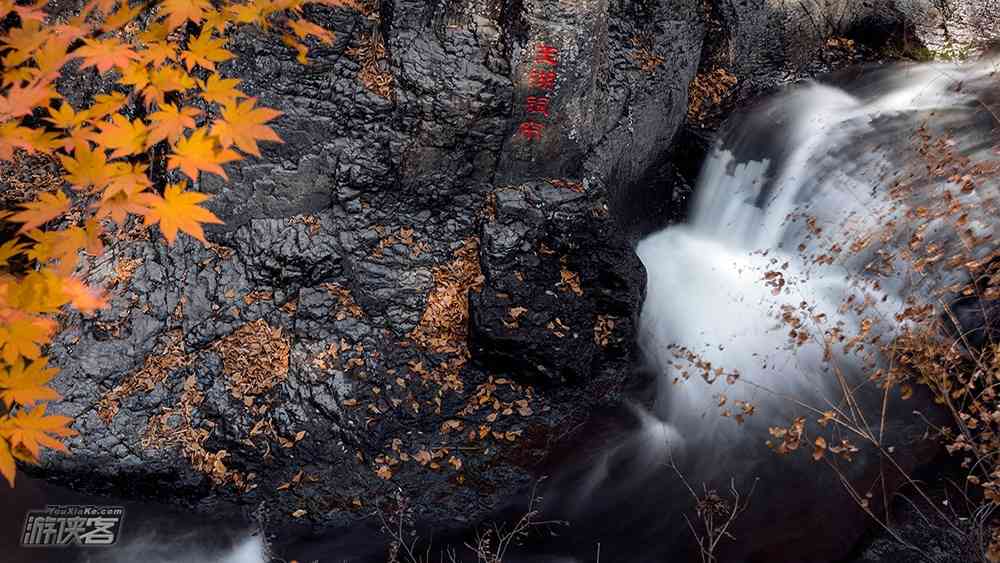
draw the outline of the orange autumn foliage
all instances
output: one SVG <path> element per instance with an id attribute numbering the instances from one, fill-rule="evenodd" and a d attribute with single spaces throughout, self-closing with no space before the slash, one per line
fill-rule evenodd
<path id="1" fill-rule="evenodd" d="M 221 221 L 201 205 L 209 196 L 189 189 L 187 178 L 196 184 L 203 173 L 227 178 L 223 165 L 250 156 L 260 156 L 259 141 L 282 142 L 267 123 L 281 115 L 238 90 L 239 80 L 221 76 L 219 66 L 235 56 L 225 48 L 234 27 L 251 24 L 278 33 L 304 64 L 309 50 L 304 41 L 332 42 L 333 34 L 302 17 L 305 4 L 358 8 L 351 0 L 151 0 L 143 3 L 113 0 L 89 0 L 75 16 L 57 21 L 46 12 L 47 0 L 24 6 L 13 0 L 0 0 L 0 87 L 0 166 L 24 153 L 44 153 L 61 162 L 63 187 L 22 204 L 20 210 L 0 211 L 0 220 L 18 225 L 16 238 L 0 244 L 0 474 L 13 485 L 17 462 L 38 463 L 42 448 L 66 451 L 62 439 L 76 435 L 69 417 L 46 414 L 47 403 L 61 398 L 50 385 L 59 370 L 49 366 L 44 351 L 57 329 L 55 316 L 68 308 L 88 314 L 106 305 L 101 289 L 88 286 L 79 276 L 81 261 L 102 254 L 105 242 L 130 219 L 138 218 L 147 227 L 155 224 L 170 245 L 181 232 L 205 242 L 202 225 Z M 56 88 L 66 65 L 74 65 L 78 72 L 100 74 L 110 86 L 85 106 L 75 108 Z M 166 170 L 155 171 L 151 164 L 153 151 L 166 157 Z"/>

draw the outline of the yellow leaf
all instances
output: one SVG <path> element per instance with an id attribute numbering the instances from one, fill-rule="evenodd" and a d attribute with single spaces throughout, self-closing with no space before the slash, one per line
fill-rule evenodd
<path id="1" fill-rule="evenodd" d="M 183 91 L 192 88 L 196 85 L 195 81 L 185 72 L 182 69 L 171 66 L 165 66 L 155 69 L 150 76 L 150 83 L 143 91 L 144 102 L 147 107 L 151 106 L 154 102 L 160 105 L 165 104 L 165 97 L 166 93 L 176 91 Z"/>
<path id="2" fill-rule="evenodd" d="M 158 223 L 164 236 L 171 245 L 175 240 L 178 230 L 182 231 L 205 243 L 203 231 L 201 227 L 201 223 L 210 223 L 219 224 L 223 223 L 214 214 L 198 205 L 208 199 L 207 195 L 196 192 L 184 191 L 185 183 L 168 185 L 165 190 L 163 198 L 155 197 L 148 197 L 150 211 L 146 214 L 145 221 L 146 225 Z"/>
<path id="3" fill-rule="evenodd" d="M 212 172 L 227 180 L 229 180 L 221 164 L 240 159 L 239 155 L 233 151 L 218 146 L 217 138 L 208 135 L 208 131 L 204 128 L 199 128 L 192 133 L 190 137 L 182 138 L 177 142 L 174 152 L 168 157 L 168 169 L 180 168 L 183 173 L 193 180 L 197 180 L 199 171 Z"/>
<path id="4" fill-rule="evenodd" d="M 146 140 L 146 147 L 151 146 L 165 139 L 171 144 L 175 144 L 182 135 L 186 129 L 193 129 L 196 125 L 195 119 L 201 112 L 197 108 L 185 107 L 178 108 L 175 104 L 163 104 L 158 111 L 150 115 L 149 118 L 153 125 Z"/>
<path id="5" fill-rule="evenodd" d="M 60 189 L 53 193 L 43 193 L 39 195 L 38 200 L 22 204 L 23 211 L 14 214 L 10 219 L 10 221 L 24 223 L 18 232 L 22 233 L 33 229 L 46 223 L 68 211 L 71 202 Z"/>
<path id="6" fill-rule="evenodd" d="M 140 56 L 128 45 L 122 44 L 120 40 L 114 37 L 102 39 L 84 39 L 85 45 L 75 51 L 74 55 L 81 57 L 83 61 L 80 68 L 96 67 L 99 72 L 103 74 L 113 68 L 125 69 L 131 61 L 139 60 Z"/>
<path id="7" fill-rule="evenodd" d="M 0 245 L 0 266 L 6 265 L 10 258 L 22 252 L 29 247 L 21 243 L 15 239 L 11 239 Z"/>
<path id="8" fill-rule="evenodd" d="M 2 85 L 4 88 L 16 84 L 22 84 L 31 81 L 36 75 L 36 69 L 32 67 L 23 66 L 5 70 L 3 73 Z"/>
<path id="9" fill-rule="evenodd" d="M 106 305 L 106 302 L 101 293 L 87 286 L 79 280 L 71 277 L 63 280 L 63 291 L 70 301 L 70 305 L 81 312 L 89 314 Z"/>
<path id="10" fill-rule="evenodd" d="M 266 24 L 263 3 L 252 1 L 245 4 L 231 4 L 226 8 L 230 13 L 233 22 L 239 24 Z"/>
<path id="11" fill-rule="evenodd" d="M 299 63 L 304 65 L 308 64 L 308 48 L 290 35 L 286 34 L 282 36 L 282 42 L 287 46 L 297 51 L 297 55 L 296 59 Z"/>
<path id="12" fill-rule="evenodd" d="M 123 1 L 119 6 L 117 10 L 105 19 L 104 23 L 101 27 L 101 32 L 108 32 L 116 30 L 128 23 L 134 20 L 143 8 L 142 4 L 137 4 L 131 8 L 128 1 Z"/>
<path id="13" fill-rule="evenodd" d="M 42 446 L 61 451 L 66 451 L 65 446 L 55 437 L 68 437 L 76 435 L 75 431 L 66 426 L 72 422 L 71 418 L 64 416 L 45 416 L 46 404 L 42 404 L 31 410 L 23 409 L 18 411 L 9 421 L 8 425 L 1 432 L 5 433 L 14 447 L 22 446 L 37 460 Z"/>
<path id="14" fill-rule="evenodd" d="M 38 78 L 57 75 L 62 68 L 71 58 L 67 51 L 69 44 L 77 38 L 70 33 L 66 34 L 58 33 L 54 36 L 49 38 L 38 52 L 34 54 L 33 61 L 36 67 L 36 75 Z"/>
<path id="15" fill-rule="evenodd" d="M 126 117 L 120 114 L 115 114 L 110 123 L 105 122 L 99 126 L 101 132 L 98 138 L 98 144 L 105 149 L 114 149 L 110 158 L 119 158 L 144 152 L 146 138 L 148 134 L 146 126 L 142 121 L 137 119 L 130 122 Z"/>
<path id="16" fill-rule="evenodd" d="M 68 102 L 64 101 L 58 109 L 48 108 L 50 117 L 44 120 L 58 128 L 67 129 L 71 129 L 79 126 L 88 119 L 90 114 L 87 110 L 77 113 Z"/>
<path id="17" fill-rule="evenodd" d="M 15 149 L 22 149 L 30 151 L 33 149 L 32 140 L 34 132 L 31 129 L 20 126 L 17 121 L 12 120 L 0 124 L 0 160 L 10 160 L 13 156 Z"/>
<path id="18" fill-rule="evenodd" d="M 147 41 L 146 49 L 141 52 L 142 60 L 144 64 L 151 64 L 155 67 L 161 67 L 169 60 L 176 60 L 177 54 L 177 48 L 171 43 L 164 41 L 166 34 L 162 38 L 158 40 L 151 40 Z"/>
<path id="19" fill-rule="evenodd" d="M 333 33 L 318 25 L 303 19 L 298 19 L 294 20 L 289 20 L 287 23 L 298 37 L 304 39 L 310 36 L 314 36 L 320 41 L 326 44 L 332 44 L 334 39 Z"/>
<path id="20" fill-rule="evenodd" d="M 191 21 L 195 23 L 200 23 L 205 16 L 205 11 L 212 11 L 212 4 L 207 0 L 164 0 L 160 5 L 160 10 L 165 16 L 167 29 L 172 31 L 187 21 Z"/>
<path id="21" fill-rule="evenodd" d="M 84 189 L 92 186 L 99 188 L 103 187 L 114 175 L 114 168 L 109 166 L 104 151 L 99 149 L 94 150 L 89 147 L 89 143 L 83 142 L 74 148 L 72 157 L 60 154 L 59 157 L 67 173 L 64 177 L 68 183 L 78 189 Z"/>
<path id="22" fill-rule="evenodd" d="M 15 460 L 11 453 L 10 445 L 6 438 L 0 437 L 0 473 L 7 481 L 12 488 L 15 483 L 16 467 Z"/>
<path id="23" fill-rule="evenodd" d="M 261 156 L 256 140 L 264 140 L 282 143 L 280 137 L 269 127 L 263 124 L 283 114 L 279 111 L 266 108 L 255 108 L 256 98 L 251 98 L 241 102 L 237 102 L 224 107 L 220 119 L 213 123 L 212 134 L 217 136 L 222 146 L 228 148 L 234 144 L 241 150 L 255 156 Z"/>
<path id="24" fill-rule="evenodd" d="M 15 86 L 8 91 L 6 96 L 0 96 L 0 121 L 29 115 L 37 108 L 46 107 L 50 100 L 59 96 L 50 83 L 33 83 L 26 86 Z"/>
<path id="25" fill-rule="evenodd" d="M 203 82 L 199 80 L 198 84 L 202 91 L 202 98 L 208 102 L 214 102 L 224 106 L 230 105 L 238 98 L 247 97 L 244 93 L 234 88 L 241 82 L 237 79 L 224 79 L 213 73 Z"/>
<path id="26" fill-rule="evenodd" d="M 64 277 L 70 275 L 77 265 L 79 250 L 87 246 L 87 238 L 86 233 L 83 229 L 74 226 L 62 230 L 46 231 L 33 230 L 27 235 L 36 241 L 28 252 L 27 256 L 40 262 L 53 261 L 58 262 L 52 270 L 57 274 Z"/>
<path id="27" fill-rule="evenodd" d="M 85 246 L 86 252 L 92 256 L 100 256 L 104 249 L 101 237 L 103 233 L 103 229 L 99 222 L 93 218 L 88 218 L 85 224 Z"/>
<path id="28" fill-rule="evenodd" d="M 226 41 L 222 39 L 213 39 L 211 30 L 203 30 L 198 37 L 190 40 L 188 44 L 188 49 L 180 55 L 189 71 L 198 65 L 208 70 L 215 70 L 215 63 L 222 62 L 230 59 L 234 56 L 223 48 Z"/>
<path id="29" fill-rule="evenodd" d="M 0 341 L 3 345 L 2 359 L 8 364 L 13 365 L 21 356 L 33 360 L 38 358 L 41 354 L 39 346 L 49 342 L 50 332 L 44 325 L 40 325 L 30 318 L 18 318 L 0 325 Z"/>
<path id="30" fill-rule="evenodd" d="M 125 94 L 118 92 L 114 92 L 110 94 L 103 94 L 95 96 L 94 101 L 89 110 L 90 117 L 96 120 L 102 119 L 108 115 L 115 113 L 124 105 L 127 100 Z"/>
<path id="31" fill-rule="evenodd" d="M 228 21 L 228 16 L 224 11 L 218 10 L 213 10 L 204 14 L 204 20 L 202 24 L 202 30 L 224 32 Z"/>
<path id="32" fill-rule="evenodd" d="M 0 44 L 11 50 L 2 58 L 3 68 L 13 68 L 31 59 L 36 51 L 51 37 L 42 26 L 42 22 L 35 20 L 31 20 L 22 23 L 21 27 L 12 27 L 5 36 L 0 36 Z"/>
<path id="33" fill-rule="evenodd" d="M 62 290 L 62 279 L 49 269 L 43 269 L 30 272 L 16 281 L 7 280 L 5 297 L 7 305 L 24 313 L 53 314 L 68 301 Z M 56 323 L 43 317 L 28 317 L 29 321 L 44 332 L 50 332 L 55 329 Z"/>
<path id="34" fill-rule="evenodd" d="M 145 215 L 149 210 L 142 200 L 143 191 L 151 185 L 147 176 L 139 170 L 116 176 L 105 189 L 101 201 L 92 206 L 98 208 L 96 215 L 97 220 L 109 215 L 119 226 L 124 224 L 125 219 L 130 212 L 139 215 Z"/>
<path id="35" fill-rule="evenodd" d="M 47 358 L 41 358 L 26 365 L 20 360 L 15 361 L 7 370 L 0 370 L 0 398 L 6 405 L 9 410 L 16 403 L 30 406 L 40 401 L 60 400 L 61 396 L 47 385 L 50 380 L 58 374 L 59 370 L 55 368 L 47 368 Z"/>
<path id="36" fill-rule="evenodd" d="M 123 85 L 128 86 L 132 86 L 135 90 L 140 91 L 144 89 L 149 83 L 150 79 L 150 73 L 145 62 L 132 62 L 120 72 L 122 76 L 118 82 Z M 143 53 L 144 61 L 145 61 L 145 53 Z"/>

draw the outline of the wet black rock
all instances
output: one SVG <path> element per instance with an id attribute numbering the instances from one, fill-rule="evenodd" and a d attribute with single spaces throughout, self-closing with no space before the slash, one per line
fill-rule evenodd
<path id="1" fill-rule="evenodd" d="M 645 274 L 629 243 L 609 218 L 605 203 L 589 197 L 581 185 L 577 191 L 542 181 L 496 191 L 495 217 L 483 223 L 481 258 L 485 281 L 484 289 L 470 298 L 470 344 L 474 358 L 488 366 L 501 367 L 527 378 L 563 382 L 589 376 L 600 363 L 627 359 L 636 335 L 636 317 L 644 295 Z"/>
<path id="2" fill-rule="evenodd" d="M 591 390 L 615 388 L 626 378 L 644 282 L 643 269 L 617 226 L 609 191 L 625 193 L 650 164 L 663 155 L 684 117 L 687 84 L 697 66 L 701 37 L 699 2 L 692 0 L 596 3 L 463 1 L 444 4 L 388 0 L 370 14 L 311 6 L 305 16 L 337 34 L 336 43 L 311 50 L 311 64 L 303 67 L 275 35 L 243 28 L 231 44 L 238 57 L 224 70 L 242 78 L 241 89 L 284 113 L 274 124 L 284 143 L 264 146 L 264 156 L 229 166 L 229 184 L 208 175 L 197 188 L 215 194 L 209 205 L 226 223 L 209 231 L 209 247 L 183 237 L 171 247 L 154 237 L 120 242 L 90 272 L 90 278 L 114 289 L 112 306 L 90 319 L 75 319 L 52 346 L 51 357 L 63 370 L 57 384 L 66 399 L 52 407 L 75 418 L 80 437 L 69 441 L 73 456 L 47 456 L 40 473 L 97 490 L 105 483 L 136 482 L 125 491 L 171 491 L 173 501 L 204 507 L 219 501 L 265 507 L 270 523 L 288 522 L 299 509 L 312 521 L 333 526 L 361 518 L 396 486 L 413 496 L 421 522 L 475 521 L 534 478 L 528 458 L 505 455 L 505 436 L 533 436 L 530 460 L 544 454 L 545 433 L 615 395 Z M 472 281 L 472 325 L 448 328 L 472 333 L 471 363 L 462 345 L 415 338 L 436 292 L 450 291 L 435 273 L 480 238 L 473 260 L 483 279 Z M 539 376 L 566 388 L 504 397 L 505 401 L 525 400 L 517 415 L 497 421 L 484 453 L 455 456 L 479 416 L 462 415 L 474 391 L 502 376 L 533 383 Z M 543 139 L 524 139 L 519 124 L 547 116 L 525 114 L 526 96 L 544 94 L 530 78 L 541 43 L 559 50 Z M 517 331 L 503 325 L 503 291 L 529 310 Z M 412 460 L 416 452 L 441 449 L 433 469 Z M 462 420 L 465 430 L 442 433 L 443 422 Z"/>

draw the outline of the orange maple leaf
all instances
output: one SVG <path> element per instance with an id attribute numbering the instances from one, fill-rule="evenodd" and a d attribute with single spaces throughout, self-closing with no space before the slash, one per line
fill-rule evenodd
<path id="1" fill-rule="evenodd" d="M 245 4 L 231 4 L 225 8 L 230 14 L 232 21 L 239 24 L 264 23 L 266 22 L 263 3 L 259 2 L 249 2 Z"/>
<path id="2" fill-rule="evenodd" d="M 62 399 L 61 395 L 46 385 L 60 371 L 56 368 L 47 368 L 47 358 L 41 358 L 27 364 L 19 360 L 10 365 L 8 370 L 0 370 L 0 398 L 6 405 L 9 410 L 16 403 L 30 406 L 40 401 L 50 401 Z"/>
<path id="3" fill-rule="evenodd" d="M 50 117 L 44 120 L 58 128 L 65 129 L 72 129 L 81 125 L 89 118 L 90 114 L 88 110 L 84 110 L 80 112 L 76 112 L 68 102 L 64 101 L 57 110 L 49 106 L 48 110 Z"/>
<path id="4" fill-rule="evenodd" d="M 104 246 L 101 237 L 103 233 L 103 228 L 98 220 L 92 218 L 88 218 L 85 224 L 85 248 L 87 253 L 92 256 L 100 256 L 104 250 Z"/>
<path id="5" fill-rule="evenodd" d="M 94 120 L 98 120 L 102 119 L 108 115 L 118 112 L 127 101 L 126 95 L 120 92 L 113 92 L 110 94 L 102 94 L 95 96 L 93 105 L 88 110 L 90 115 Z"/>
<path id="6" fill-rule="evenodd" d="M 73 150 L 73 156 L 58 155 L 67 173 L 63 176 L 74 188 L 83 189 L 91 186 L 102 187 L 114 176 L 114 167 L 109 164 L 103 149 L 91 149 L 88 142 L 83 142 L 76 145 Z"/>
<path id="7" fill-rule="evenodd" d="M 101 148 L 115 149 L 110 156 L 114 159 L 144 152 L 148 133 L 147 127 L 143 121 L 137 119 L 130 122 L 126 117 L 120 114 L 115 114 L 110 123 L 106 122 L 102 123 L 98 126 L 101 132 L 97 140 Z"/>
<path id="8" fill-rule="evenodd" d="M 37 20 L 24 21 L 21 26 L 11 28 L 6 35 L 0 37 L 0 44 L 6 46 L 4 50 L 11 49 L 2 58 L 3 68 L 13 68 L 27 61 L 33 57 L 35 51 L 41 47 L 52 36 L 43 27 L 42 21 Z"/>
<path id="9" fill-rule="evenodd" d="M 150 72 L 145 62 L 134 62 L 129 64 L 126 68 L 121 70 L 121 77 L 118 82 L 122 85 L 131 86 L 137 91 L 141 91 L 149 85 L 150 81 Z"/>
<path id="10" fill-rule="evenodd" d="M 208 70 L 215 70 L 215 63 L 223 62 L 232 58 L 233 54 L 224 49 L 225 39 L 213 39 L 211 30 L 203 30 L 198 37 L 190 40 L 188 44 L 188 49 L 180 55 L 189 71 L 197 65 Z"/>
<path id="11" fill-rule="evenodd" d="M 35 130 L 20 126 L 17 121 L 8 121 L 0 124 L 0 160 L 10 160 L 13 156 L 15 149 L 23 149 L 30 152 L 34 150 L 33 139 L 35 135 Z"/>
<path id="12" fill-rule="evenodd" d="M 45 416 L 46 406 L 44 403 L 33 409 L 22 409 L 17 412 L 0 431 L 8 438 L 13 447 L 22 446 L 38 461 L 41 446 L 61 451 L 66 451 L 66 447 L 55 437 L 68 437 L 76 435 L 76 431 L 67 427 L 72 421 L 71 417 L 54 415 Z"/>
<path id="13" fill-rule="evenodd" d="M 146 174 L 147 166 L 140 164 L 132 164 L 131 166 L 125 165 L 120 172 L 114 176 L 104 190 L 100 201 L 91 205 L 91 208 L 98 208 L 94 218 L 99 219 L 109 215 L 117 224 L 122 225 L 128 213 L 143 215 L 148 211 L 148 207 L 142 205 L 138 196 L 152 184 Z"/>
<path id="14" fill-rule="evenodd" d="M 103 74 L 113 68 L 125 69 L 131 61 L 135 61 L 141 58 L 135 51 L 115 37 L 111 37 L 104 39 L 84 39 L 85 45 L 73 53 L 82 58 L 83 62 L 80 68 L 96 67 L 99 72 Z"/>
<path id="15" fill-rule="evenodd" d="M 134 20 L 138 14 L 142 11 L 143 7 L 140 3 L 133 7 L 130 7 L 128 2 L 122 2 L 116 11 L 107 17 L 101 27 L 101 32 L 108 32 L 116 30 Z"/>
<path id="16" fill-rule="evenodd" d="M 240 159 L 240 155 L 231 150 L 220 147 L 217 138 L 208 135 L 207 129 L 199 128 L 192 133 L 190 137 L 179 139 L 175 147 L 174 153 L 170 154 L 168 160 L 168 169 L 180 168 L 183 173 L 193 180 L 197 180 L 199 170 L 215 173 L 228 181 L 228 177 L 220 164 Z"/>
<path id="17" fill-rule="evenodd" d="M 10 89 L 6 96 L 0 96 L 0 121 L 24 116 L 32 113 L 34 109 L 47 106 L 50 99 L 55 98 L 59 96 L 51 84 L 46 82 L 37 82 L 26 86 L 16 86 Z"/>
<path id="18" fill-rule="evenodd" d="M 177 50 L 175 46 L 162 40 L 147 42 L 146 49 L 140 53 L 143 58 L 143 62 L 150 63 L 155 67 L 163 66 L 169 60 L 176 60 L 177 54 Z"/>
<path id="19" fill-rule="evenodd" d="M 35 68 L 24 66 L 8 69 L 3 72 L 1 84 L 3 88 L 16 84 L 23 84 L 29 82 L 35 78 L 36 75 Z"/>
<path id="20" fill-rule="evenodd" d="M 229 14 L 224 10 L 213 10 L 205 14 L 201 29 L 209 31 L 216 31 L 223 33 L 229 21 Z"/>
<path id="21" fill-rule="evenodd" d="M 238 98 L 243 98 L 247 95 L 235 88 L 241 81 L 237 79 L 224 79 L 216 74 L 212 74 L 204 81 L 198 81 L 198 85 L 202 92 L 202 98 L 208 102 L 214 102 L 224 106 L 228 105 L 233 102 Z"/>
<path id="22" fill-rule="evenodd" d="M 297 51 L 296 59 L 300 64 L 304 65 L 308 64 L 308 48 L 293 36 L 289 34 L 284 34 L 282 37 L 282 43 L 291 48 Z"/>
<path id="23" fill-rule="evenodd" d="M 316 24 L 303 19 L 289 20 L 287 23 L 298 37 L 305 39 L 309 36 L 314 36 L 320 41 L 328 45 L 333 43 L 334 38 L 334 34 L 328 30 Z"/>
<path id="24" fill-rule="evenodd" d="M 37 68 L 35 74 L 39 78 L 58 75 L 61 69 L 72 56 L 67 53 L 70 43 L 76 39 L 71 32 L 54 34 L 33 57 L 33 61 Z"/>
<path id="25" fill-rule="evenodd" d="M 228 148 L 234 144 L 242 151 L 257 156 L 261 156 L 256 140 L 264 140 L 282 143 L 281 138 L 269 127 L 263 124 L 283 114 L 282 112 L 267 108 L 255 108 L 256 98 L 249 99 L 231 104 L 223 108 L 220 120 L 216 120 L 213 124 L 212 133 L 218 137 L 222 146 Z"/>
<path id="26" fill-rule="evenodd" d="M 160 5 L 160 9 L 166 18 L 166 26 L 169 30 L 173 30 L 182 24 L 189 20 L 199 24 L 205 16 L 205 12 L 213 10 L 211 3 L 207 0 L 164 0 Z"/>
<path id="27" fill-rule="evenodd" d="M 31 317 L 24 317 L 10 320 L 0 326 L 0 341 L 3 345 L 2 359 L 8 364 L 13 364 L 20 356 L 33 360 L 38 358 L 41 353 L 39 346 L 49 342 L 50 332 L 45 326 L 35 322 Z"/>
<path id="28" fill-rule="evenodd" d="M 15 222 L 24 223 L 18 232 L 22 233 L 33 229 L 46 223 L 68 211 L 70 202 L 66 195 L 60 189 L 52 193 L 41 193 L 36 201 L 26 203 L 21 205 L 24 210 L 12 215 L 10 220 Z"/>
<path id="29" fill-rule="evenodd" d="M 79 250 L 88 246 L 87 234 L 85 230 L 75 226 L 71 226 L 63 230 L 44 231 L 36 230 L 30 231 L 27 235 L 36 242 L 26 254 L 29 258 L 42 262 L 53 261 L 57 263 L 51 270 L 62 276 L 67 276 L 71 274 L 78 262 L 78 256 Z"/>
<path id="30" fill-rule="evenodd" d="M 186 129 L 192 129 L 196 127 L 195 117 L 201 114 L 200 110 L 190 107 L 179 107 L 173 104 L 162 104 L 158 111 L 150 115 L 149 118 L 153 125 L 146 140 L 146 146 L 149 147 L 165 139 L 173 145 L 183 134 Z"/>
<path id="31" fill-rule="evenodd" d="M 108 216 L 119 225 L 123 225 L 129 213 L 144 215 L 150 210 L 139 197 L 147 186 L 134 184 L 116 186 L 114 190 L 106 190 L 100 202 L 94 205 L 98 209 L 96 215 L 98 219 Z"/>
<path id="32" fill-rule="evenodd" d="M 14 256 L 22 253 L 29 247 L 26 245 L 21 243 L 15 239 L 11 239 L 0 245 L 0 266 L 6 265 L 9 259 Z"/>
<path id="33" fill-rule="evenodd" d="M 11 449 L 10 445 L 6 438 L 0 436 L 0 473 L 8 482 L 12 488 L 15 482 L 16 468 L 16 464 Z"/>
<path id="34" fill-rule="evenodd" d="M 210 198 L 207 194 L 197 192 L 185 191 L 186 182 L 168 185 L 162 198 L 148 194 L 147 200 L 151 209 L 145 216 L 145 225 L 159 223 L 161 231 L 169 244 L 173 243 L 179 230 L 188 234 L 202 242 L 206 242 L 201 224 L 206 223 L 219 224 L 223 223 L 214 214 L 198 205 Z"/>
<path id="35" fill-rule="evenodd" d="M 14 280 L 7 278 L 4 297 L 7 305 L 16 309 L 18 314 L 8 314 L 4 317 L 3 322 L 26 321 L 35 326 L 38 331 L 48 334 L 54 331 L 57 327 L 57 323 L 53 320 L 45 317 L 31 316 L 23 313 L 54 314 L 65 304 L 65 297 L 61 288 L 61 278 L 47 269 L 31 271 L 21 278 Z"/>
<path id="36" fill-rule="evenodd" d="M 106 306 L 106 301 L 104 297 L 101 293 L 86 285 L 77 278 L 72 277 L 63 279 L 63 291 L 69 299 L 70 305 L 80 312 L 87 314 L 93 313 L 97 310 Z"/>
<path id="37" fill-rule="evenodd" d="M 165 103 L 165 94 L 172 91 L 183 91 L 195 87 L 196 83 L 193 78 L 181 69 L 171 66 L 164 66 L 154 70 L 150 75 L 150 83 L 143 91 L 143 99 L 147 107 L 151 106 L 155 101 L 159 106 Z"/>

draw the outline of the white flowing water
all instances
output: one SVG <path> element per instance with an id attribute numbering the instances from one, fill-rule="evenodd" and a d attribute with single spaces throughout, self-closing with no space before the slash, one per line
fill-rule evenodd
<path id="1" fill-rule="evenodd" d="M 713 468 L 731 442 L 750 439 L 745 432 L 787 423 L 792 413 L 804 414 L 796 400 L 821 409 L 844 402 L 833 367 L 854 383 L 860 383 L 875 357 L 840 352 L 825 358 L 824 336 L 834 327 L 849 335 L 858 333 L 862 323 L 874 319 L 884 338 L 899 326 L 892 319 L 904 307 L 906 297 L 955 280 L 918 277 L 905 261 L 891 257 L 892 271 L 875 275 L 869 266 L 876 257 L 899 253 L 887 239 L 854 253 L 846 249 L 867 233 L 906 232 L 908 214 L 920 201 L 932 201 L 950 190 L 963 204 L 982 211 L 996 194 L 996 182 L 961 196 L 956 183 L 946 180 L 923 182 L 909 203 L 890 198 L 890 187 L 913 168 L 926 171 L 925 163 L 914 162 L 922 123 L 945 139 L 945 146 L 974 159 L 996 158 L 990 132 L 997 125 L 979 96 L 1000 86 L 993 62 L 971 66 L 931 65 L 896 68 L 854 92 L 816 83 L 800 87 L 753 111 L 722 139 L 705 164 L 696 189 L 690 223 L 670 227 L 641 241 L 636 250 L 648 272 L 647 297 L 641 316 L 641 343 L 646 360 L 659 377 L 655 408 L 641 416 L 649 449 L 699 459 L 698 467 Z M 980 235 L 994 231 L 995 215 L 970 216 L 969 226 Z M 789 312 L 801 320 L 809 338 L 800 344 L 790 337 Z M 927 237 L 947 237 L 947 225 L 939 221 L 928 226 Z M 742 428 L 733 420 L 744 408 L 743 400 L 755 409 Z M 872 304 L 864 313 L 843 305 L 850 299 Z M 710 385 L 692 361 L 702 363 L 716 381 Z M 739 374 L 730 385 L 725 374 Z"/>

